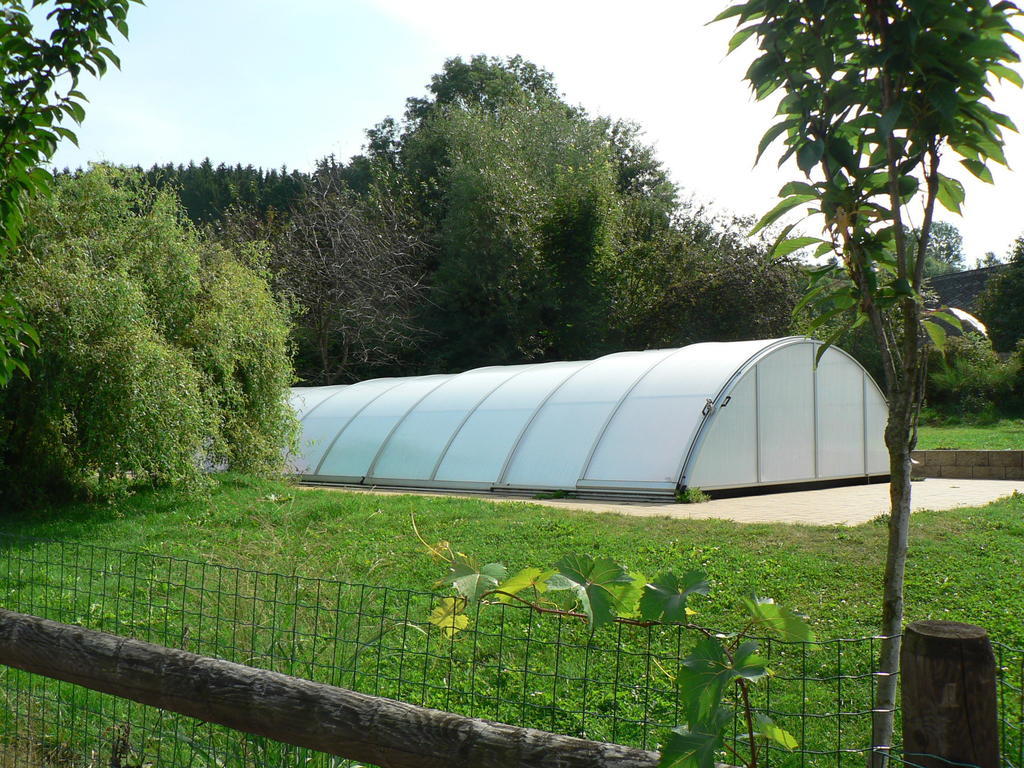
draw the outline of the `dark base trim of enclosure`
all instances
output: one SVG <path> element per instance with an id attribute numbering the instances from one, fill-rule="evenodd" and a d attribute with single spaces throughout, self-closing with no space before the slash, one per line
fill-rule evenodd
<path id="1" fill-rule="evenodd" d="M 617 503 L 678 504 L 674 490 L 644 490 L 580 489 L 572 491 L 545 489 L 499 488 L 464 488 L 429 486 L 349 483 L 300 479 L 298 484 L 303 487 L 324 487 L 375 492 L 444 495 L 477 496 L 482 498 L 495 497 L 521 497 L 524 501 L 557 499 Z M 804 481 L 800 482 L 745 486 L 736 488 L 704 490 L 713 499 L 739 497 L 889 482 L 890 475 L 874 475 L 845 478 Z"/>
<path id="2" fill-rule="evenodd" d="M 738 488 L 711 490 L 704 491 L 713 499 L 729 498 L 801 491 L 874 484 L 889 483 L 890 475 L 886 474 L 836 479 L 818 480 L 767 485 L 749 486 Z"/>

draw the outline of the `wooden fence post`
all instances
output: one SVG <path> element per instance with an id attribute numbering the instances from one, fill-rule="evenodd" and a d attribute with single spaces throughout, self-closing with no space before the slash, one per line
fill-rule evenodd
<path id="1" fill-rule="evenodd" d="M 973 765 L 982 768 L 999 768 L 995 661 L 986 630 L 973 625 L 943 621 L 920 621 L 908 625 L 904 635 L 901 654 L 902 709 L 903 717 L 903 756 L 907 763 L 928 768 L 950 768 L 950 763 Z"/>

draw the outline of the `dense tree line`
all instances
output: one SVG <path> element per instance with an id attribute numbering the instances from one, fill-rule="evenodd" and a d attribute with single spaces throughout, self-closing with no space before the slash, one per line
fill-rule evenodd
<path id="1" fill-rule="evenodd" d="M 176 191 L 191 222 L 232 247 L 255 240 L 269 243 L 274 286 L 294 310 L 295 367 L 302 382 L 317 384 L 517 362 L 590 357 L 617 350 L 780 335 L 804 328 L 790 318 L 805 279 L 797 260 L 771 258 L 769 242 L 746 237 L 751 221 L 723 218 L 685 200 L 635 124 L 592 115 L 562 99 L 551 74 L 519 57 L 503 60 L 481 57 L 449 60 L 420 97 L 408 98 L 403 116 L 386 118 L 368 131 L 364 153 L 344 162 L 328 155 L 310 172 L 198 163 L 154 166 L 141 174 L 155 188 Z M 955 226 L 937 223 L 928 246 L 927 275 L 964 269 L 963 241 Z M 862 361 L 874 370 L 877 362 L 865 348 Z"/>
<path id="2" fill-rule="evenodd" d="M 177 189 L 189 218 L 234 243 L 258 238 L 270 242 L 276 286 L 296 310 L 296 360 L 299 377 L 310 384 L 349 381 L 367 376 L 464 369 L 480 365 L 590 357 L 616 350 L 785 334 L 803 277 L 795 261 L 770 259 L 767 242 L 752 242 L 743 235 L 750 222 L 717 218 L 685 201 L 635 124 L 590 115 L 562 100 L 551 74 L 518 57 L 505 60 L 482 57 L 450 60 L 432 79 L 424 96 L 409 99 L 401 118 L 386 118 L 368 131 L 365 152 L 344 163 L 329 155 L 310 173 L 202 164 L 156 166 L 144 174 L 156 187 Z"/>

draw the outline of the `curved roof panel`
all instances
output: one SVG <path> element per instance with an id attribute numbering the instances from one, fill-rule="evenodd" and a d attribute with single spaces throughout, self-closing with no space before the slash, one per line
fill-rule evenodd
<path id="1" fill-rule="evenodd" d="M 451 488 L 596 490 L 670 493 L 683 484 L 719 487 L 861 475 L 879 471 L 878 419 L 886 411 L 879 392 L 861 367 L 846 354 L 830 348 L 816 371 L 813 364 L 816 341 L 797 337 L 774 340 L 697 344 L 678 349 L 615 353 L 595 360 L 479 368 L 459 374 L 371 380 L 348 386 L 294 389 L 291 400 L 300 417 L 303 433 L 294 469 L 306 479 L 363 484 Z"/>
<path id="2" fill-rule="evenodd" d="M 434 477 L 438 483 L 472 483 L 490 485 L 498 482 L 524 431 L 539 408 L 563 382 L 586 363 L 574 362 L 558 362 L 554 363 L 519 366 L 515 375 L 493 391 L 471 411 L 441 458 Z"/>

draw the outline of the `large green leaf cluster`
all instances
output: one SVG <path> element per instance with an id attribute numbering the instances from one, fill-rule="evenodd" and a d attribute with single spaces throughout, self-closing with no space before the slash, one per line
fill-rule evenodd
<path id="1" fill-rule="evenodd" d="M 438 584 L 453 587 L 457 596 L 443 598 L 427 619 L 452 639 L 471 625 L 466 611 L 470 605 L 514 601 L 541 613 L 585 620 L 594 632 L 617 621 L 646 627 L 669 622 L 683 624 L 700 638 L 675 675 L 685 721 L 668 733 L 659 764 L 660 768 L 712 768 L 728 748 L 730 762 L 744 759 L 734 745 L 726 746 L 726 727 L 735 722 L 745 722 L 744 737 L 750 766 L 756 766 L 761 746 L 769 741 L 788 750 L 798 744 L 792 735 L 773 722 L 768 713 L 757 711 L 750 705 L 749 686 L 770 675 L 766 660 L 759 655 L 760 638 L 773 635 L 791 643 L 808 643 L 814 638 L 805 617 L 766 598 L 753 596 L 743 599 L 743 629 L 736 633 L 720 633 L 692 622 L 688 598 L 709 593 L 710 586 L 705 574 L 692 570 L 680 577 L 669 571 L 648 582 L 642 574 L 632 573 L 612 559 L 574 552 L 563 557 L 551 568 L 527 567 L 509 577 L 505 565 L 495 562 L 482 565 L 444 542 L 432 547 L 423 542 L 432 555 L 448 562 L 449 572 Z"/>
<path id="2" fill-rule="evenodd" d="M 257 473 L 278 468 L 293 431 L 293 417 L 284 399 L 292 378 L 287 347 L 288 315 L 271 295 L 256 253 L 232 253 L 207 242 L 185 223 L 175 197 L 149 188 L 136 173 L 98 167 L 87 174 L 59 179 L 51 197 L 38 199 L 28 209 L 22 247 L 0 277 L 2 287 L 15 295 L 43 342 L 29 378 L 21 377 L 0 393 L 0 482 L 4 493 L 25 496 L 87 488 L 108 489 L 122 482 L 198 482 L 204 468 L 221 464 Z"/>
<path id="3" fill-rule="evenodd" d="M 187 213 L 198 225 L 248 237 L 287 232 L 293 242 L 314 242 L 326 224 L 340 224 L 352 212 L 385 210 L 377 232 L 360 243 L 391 248 L 396 233 L 418 243 L 403 280 L 383 268 L 371 302 L 366 291 L 341 290 L 367 282 L 358 266 L 362 246 L 347 248 L 349 256 L 327 259 L 323 275 L 299 274 L 280 258 L 273 269 L 298 308 L 295 337 L 297 374 L 311 384 L 535 360 L 591 358 L 620 349 L 678 346 L 703 341 L 777 337 L 788 333 L 792 308 L 799 298 L 800 273 L 791 259 L 771 259 L 768 239 L 747 240 L 749 222 L 715 217 L 701 207 L 686 203 L 636 124 L 588 114 L 563 100 L 550 73 L 520 58 L 453 58 L 433 77 L 424 96 L 409 99 L 403 117 L 385 119 L 369 131 L 366 152 L 344 163 L 326 156 L 312 173 L 268 171 L 210 163 L 154 167 L 144 173 L 159 187 L 178 186 Z M 334 206 L 333 221 L 316 224 L 309 211 L 323 207 L 325 188 L 346 204 Z M 259 226 L 237 230 L 240 205 Z M 323 287 L 336 279 L 339 288 L 325 304 Z M 404 290 L 410 278 L 417 291 Z"/>
<path id="4" fill-rule="evenodd" d="M 918 323 L 939 347 L 946 337 L 942 328 L 914 308 L 926 270 L 943 268 L 929 252 L 935 203 L 959 214 L 964 197 L 963 184 L 938 169 L 944 152 L 959 158 L 962 168 L 986 182 L 992 181 L 989 163 L 1006 164 L 1001 132 L 1016 129 L 1010 118 L 990 108 L 992 79 L 999 78 L 1021 86 L 1021 76 L 1009 66 L 1019 60 L 1007 39 L 1022 36 L 1009 21 L 1018 9 L 1011 2 L 899 2 L 895 0 L 752 0 L 732 6 L 718 17 L 738 19 L 730 50 L 754 38 L 760 51 L 746 75 L 759 100 L 781 90 L 777 121 L 764 135 L 757 156 L 779 141 L 783 145 L 780 165 L 793 158 L 807 179 L 783 186 L 780 202 L 757 225 L 764 226 L 799 208 L 823 215 L 827 237 L 778 241 L 776 252 L 816 243 L 819 255 L 839 254 L 833 268 L 817 272 L 814 298 L 822 323 L 846 314 L 860 322 L 872 321 L 882 337 L 880 315 L 899 306 L 906 323 Z M 922 225 L 912 233 L 908 232 L 910 203 L 922 205 Z M 886 375 L 894 384 L 901 375 L 890 361 Z M 918 356 L 903 354 L 905 362 Z"/>
<path id="5" fill-rule="evenodd" d="M 18 241 L 26 201 L 34 194 L 47 192 L 51 176 L 41 165 L 52 156 L 61 137 L 76 142 L 75 134 L 66 126 L 66 121 L 83 122 L 85 97 L 77 88 L 82 72 L 101 76 L 110 64 L 119 65 L 118 57 L 109 48 L 114 30 L 127 37 L 126 17 L 131 0 L 33 0 L 28 8 L 23 0 L 6 0 L 0 10 L 0 266 L 9 258 Z M 6 385 L 17 371 L 28 374 L 25 356 L 37 347 L 40 339 L 13 296 L 4 293 L 0 297 L 0 387 Z M 47 36 L 38 35 L 37 23 L 44 14 Z"/>

